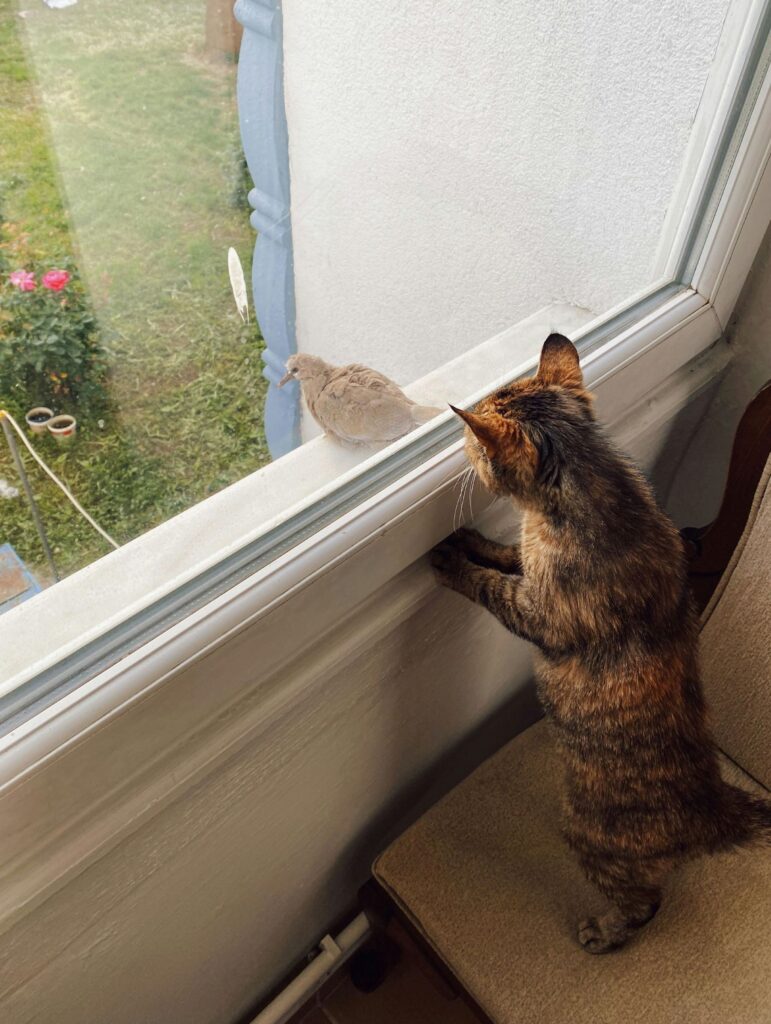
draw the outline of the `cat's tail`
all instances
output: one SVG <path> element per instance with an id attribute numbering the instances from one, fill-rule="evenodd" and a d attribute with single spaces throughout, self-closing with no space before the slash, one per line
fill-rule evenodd
<path id="1" fill-rule="evenodd" d="M 771 846 L 771 801 L 747 792 L 725 782 L 721 794 L 719 814 L 713 819 L 709 847 L 712 852 L 732 849 L 756 843 L 767 843 Z"/>

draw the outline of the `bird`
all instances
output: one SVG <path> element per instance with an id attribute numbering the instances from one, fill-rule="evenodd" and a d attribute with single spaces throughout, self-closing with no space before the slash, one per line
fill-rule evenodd
<path id="1" fill-rule="evenodd" d="M 345 446 L 378 445 L 395 441 L 440 413 L 440 409 L 418 404 L 408 397 L 395 382 L 376 370 L 358 362 L 337 367 L 314 355 L 301 352 L 286 359 L 286 373 L 277 384 L 282 387 L 291 380 L 298 380 L 309 411 L 328 436 Z"/>

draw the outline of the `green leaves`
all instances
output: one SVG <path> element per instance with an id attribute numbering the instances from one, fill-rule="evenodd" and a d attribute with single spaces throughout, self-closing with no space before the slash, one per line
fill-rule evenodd
<path id="1" fill-rule="evenodd" d="M 73 268 L 65 290 L 53 291 L 40 285 L 43 268 L 35 267 L 33 271 L 39 285 L 32 291 L 22 291 L 6 278 L 0 288 L 0 393 L 25 393 L 29 405 L 56 403 L 59 407 L 77 405 L 81 412 L 104 403 L 105 365 L 97 334 L 97 325 L 81 284 Z"/>

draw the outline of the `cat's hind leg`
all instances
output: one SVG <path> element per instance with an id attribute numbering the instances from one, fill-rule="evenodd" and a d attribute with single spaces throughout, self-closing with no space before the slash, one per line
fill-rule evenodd
<path id="1" fill-rule="evenodd" d="M 660 907 L 662 896 L 661 885 L 674 866 L 672 859 L 666 858 L 641 861 L 632 861 L 608 856 L 583 854 L 580 858 L 587 877 L 612 903 L 607 912 L 599 916 L 585 919 L 578 925 L 578 940 L 584 949 L 594 954 L 606 953 L 619 948 L 654 917 Z"/>

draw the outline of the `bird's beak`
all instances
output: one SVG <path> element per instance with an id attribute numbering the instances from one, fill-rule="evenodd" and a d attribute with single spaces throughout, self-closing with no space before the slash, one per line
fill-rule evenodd
<path id="1" fill-rule="evenodd" d="M 291 372 L 287 372 L 279 381 L 277 387 L 281 388 L 291 380 L 294 378 Z"/>

